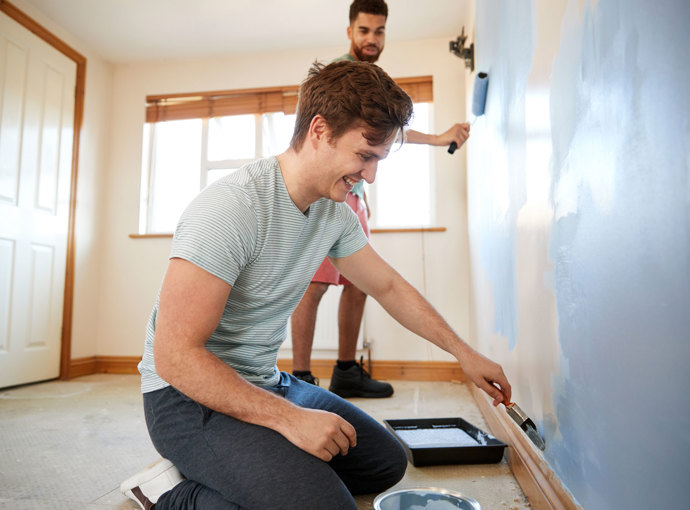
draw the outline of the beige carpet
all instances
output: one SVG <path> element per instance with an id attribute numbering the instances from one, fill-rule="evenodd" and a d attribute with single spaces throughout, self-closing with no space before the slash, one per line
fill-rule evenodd
<path id="1" fill-rule="evenodd" d="M 134 509 L 138 507 L 119 492 L 119 482 L 159 458 L 149 441 L 143 418 L 138 376 L 98 374 L 64 382 L 56 381 L 0 391 L 0 508 L 16 510 Z M 531 508 L 504 460 L 497 464 L 440 466 L 417 468 L 409 464 L 405 477 L 396 487 L 434 486 L 458 491 L 479 501 L 483 510 L 499 509 L 520 510 Z M 466 386 L 449 383 L 394 381 L 395 394 L 392 398 L 378 400 L 352 399 L 355 403 L 379 420 L 392 419 L 460 416 L 488 433 L 488 428 Z M 358 509 L 371 509 L 375 494 L 357 497 Z M 328 380 L 320 383 L 327 388 Z"/>

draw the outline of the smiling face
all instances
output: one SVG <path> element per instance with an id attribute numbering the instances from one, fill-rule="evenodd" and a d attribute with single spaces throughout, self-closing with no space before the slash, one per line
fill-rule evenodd
<path id="1" fill-rule="evenodd" d="M 324 197 L 343 202 L 354 184 L 362 180 L 374 182 L 378 162 L 387 156 L 396 137 L 409 122 L 412 115 L 412 100 L 380 67 L 369 63 L 344 60 L 325 65 L 316 64 L 310 69 L 308 78 L 300 87 L 295 128 L 288 153 L 283 159 L 287 169 L 288 191 L 295 204 L 304 212 L 312 203 Z"/>
<path id="2" fill-rule="evenodd" d="M 373 63 L 377 61 L 383 51 L 385 43 L 385 29 L 386 17 L 382 15 L 368 14 L 361 11 L 347 29 L 347 35 L 351 42 L 350 53 L 358 60 Z"/>
<path id="3" fill-rule="evenodd" d="M 391 136 L 387 141 L 379 145 L 370 145 L 363 135 L 364 129 L 359 127 L 348 131 L 335 140 L 325 140 L 325 144 L 320 147 L 319 155 L 323 163 L 321 174 L 318 180 L 318 192 L 320 196 L 339 202 L 344 201 L 354 185 L 362 179 L 371 184 L 375 180 L 378 162 L 386 158 L 389 153 L 395 137 Z"/>

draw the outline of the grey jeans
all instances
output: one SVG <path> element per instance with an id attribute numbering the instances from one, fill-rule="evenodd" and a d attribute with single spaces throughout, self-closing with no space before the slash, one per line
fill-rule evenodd
<path id="1" fill-rule="evenodd" d="M 269 389 L 299 406 L 330 411 L 341 416 L 353 425 L 357 433 L 357 446 L 350 449 L 346 456 L 338 455 L 326 463 L 298 448 L 274 430 L 240 421 L 212 410 L 190 399 L 171 387 L 144 394 L 144 403 L 147 426 L 154 446 L 163 457 L 171 460 L 187 479 L 159 498 L 156 509 L 170 509 L 315 510 L 357 509 L 352 495 L 383 492 L 403 478 L 407 464 L 405 453 L 397 439 L 375 420 L 353 405 L 328 391 L 295 378 L 282 372 L 279 384 Z"/>

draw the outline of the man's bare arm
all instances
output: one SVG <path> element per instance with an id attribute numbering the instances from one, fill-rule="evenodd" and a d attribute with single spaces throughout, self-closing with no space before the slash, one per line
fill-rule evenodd
<path id="1" fill-rule="evenodd" d="M 511 387 L 500 365 L 496 364 L 473 349 L 462 340 L 422 295 L 405 280 L 368 245 L 352 255 L 342 258 L 332 258 L 331 261 L 340 272 L 357 287 L 377 300 L 389 314 L 410 331 L 428 340 L 456 357 L 460 363 L 465 374 L 480 388 L 488 393 L 494 400 L 494 405 L 510 403 Z"/>
<path id="2" fill-rule="evenodd" d="M 406 142 L 416 144 L 426 144 L 434 146 L 449 146 L 452 142 L 456 143 L 458 148 L 462 146 L 469 136 L 470 130 L 469 124 L 465 123 L 456 123 L 443 133 L 438 135 L 434 134 L 428 134 L 410 129 L 406 131 Z"/>
<path id="3" fill-rule="evenodd" d="M 338 453 L 346 454 L 349 448 L 357 443 L 354 429 L 349 423 L 335 414 L 319 410 L 303 409 L 276 395 L 247 382 L 230 367 L 205 348 L 206 342 L 217 326 L 227 301 L 231 289 L 230 285 L 188 261 L 181 259 L 171 259 L 161 289 L 154 344 L 154 357 L 157 373 L 161 378 L 192 399 L 214 410 L 244 421 L 273 429 L 304 450 L 326 461 Z"/>

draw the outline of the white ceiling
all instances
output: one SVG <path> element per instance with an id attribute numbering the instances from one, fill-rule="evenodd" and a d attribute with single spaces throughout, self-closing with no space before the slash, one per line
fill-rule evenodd
<path id="1" fill-rule="evenodd" d="M 239 53 L 276 51 L 286 49 L 338 46 L 348 47 L 346 36 L 350 0 L 26 0 L 33 6 L 106 60 L 117 63 L 147 60 L 199 58 Z M 387 27 L 387 41 L 448 37 L 450 42 L 459 35 L 463 25 L 470 26 L 469 16 L 472 0 L 387 0 L 389 11 Z"/>

